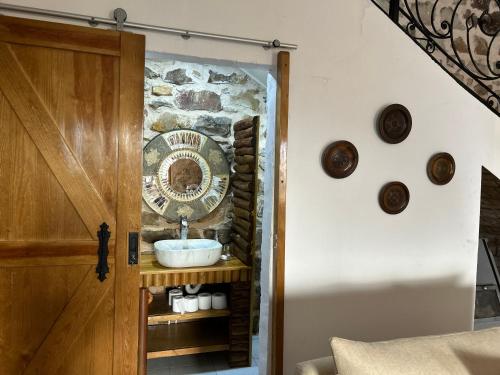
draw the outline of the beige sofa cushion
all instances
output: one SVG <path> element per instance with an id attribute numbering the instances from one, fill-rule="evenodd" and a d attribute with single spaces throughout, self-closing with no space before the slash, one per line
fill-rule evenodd
<path id="1" fill-rule="evenodd" d="M 296 366 L 295 375 L 336 375 L 337 373 L 334 361 L 332 356 L 330 356 L 299 363 Z"/>
<path id="2" fill-rule="evenodd" d="M 487 330 L 438 336 L 431 336 L 372 343 L 365 343 L 336 338 L 331 338 L 331 345 L 339 374 L 346 375 L 484 375 L 500 375 L 500 327 Z"/>

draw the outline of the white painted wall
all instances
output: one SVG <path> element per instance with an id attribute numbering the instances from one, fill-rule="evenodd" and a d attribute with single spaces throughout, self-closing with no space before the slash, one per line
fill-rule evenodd
<path id="1" fill-rule="evenodd" d="M 327 338 L 333 335 L 370 340 L 468 329 L 472 326 L 473 290 L 476 262 L 480 188 L 480 168 L 483 163 L 493 172 L 500 173 L 500 121 L 449 77 L 367 0 L 298 1 L 170 0 L 96 0 L 78 1 L 56 0 L 15 0 L 16 4 L 103 16 L 119 5 L 128 11 L 130 20 L 198 30 L 299 43 L 300 49 L 291 55 L 291 86 L 290 101 L 286 269 L 285 374 L 291 374 L 295 362 L 330 353 Z M 149 50 L 270 65 L 275 59 L 275 54 L 256 47 L 202 40 L 185 41 L 178 37 L 150 34 L 146 42 Z M 374 130 L 375 114 L 385 105 L 394 102 L 404 103 L 413 114 L 414 128 L 407 141 L 399 145 L 388 145 L 379 140 Z M 360 158 L 358 170 L 348 179 L 338 181 L 328 178 L 320 168 L 320 155 L 327 142 L 346 138 L 358 147 Z M 382 184 L 393 179 L 404 181 L 411 190 L 411 203 L 405 212 L 397 216 L 386 215 L 378 208 L 377 195 Z M 425 169 L 428 158 L 436 151 L 447 151 L 454 155 L 457 165 L 456 177 L 448 186 L 436 187 L 427 180 Z"/>

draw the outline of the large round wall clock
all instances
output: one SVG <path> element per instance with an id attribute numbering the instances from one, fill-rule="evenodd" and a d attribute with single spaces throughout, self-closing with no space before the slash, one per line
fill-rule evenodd
<path id="1" fill-rule="evenodd" d="M 186 217 L 191 221 L 203 218 L 211 212 L 221 203 L 227 192 L 229 184 L 229 166 L 223 151 L 213 139 L 201 133 L 190 130 L 175 130 L 157 136 L 144 147 L 143 170 L 143 198 L 150 208 L 167 219 L 175 222 L 181 217 Z"/>

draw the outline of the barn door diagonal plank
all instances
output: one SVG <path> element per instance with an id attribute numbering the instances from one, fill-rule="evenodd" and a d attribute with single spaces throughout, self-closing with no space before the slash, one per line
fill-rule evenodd
<path id="1" fill-rule="evenodd" d="M 66 306 L 61 314 L 55 322 L 47 336 L 40 346 L 25 370 L 23 375 L 57 374 L 59 369 L 64 363 L 65 357 L 62 353 L 67 353 L 85 330 L 88 323 L 103 301 L 113 285 L 112 279 L 102 283 L 95 277 L 94 268 L 90 267 L 85 277 Z"/>
<path id="2" fill-rule="evenodd" d="M 54 119 L 10 47 L 6 42 L 0 42 L 0 65 L 2 69 L 0 76 L 0 88 L 38 149 L 46 161 L 49 167 L 69 198 L 93 238 L 97 240 L 97 231 L 101 223 L 107 222 L 113 235 L 116 224 L 114 215 L 108 211 L 105 203 L 60 131 Z"/>

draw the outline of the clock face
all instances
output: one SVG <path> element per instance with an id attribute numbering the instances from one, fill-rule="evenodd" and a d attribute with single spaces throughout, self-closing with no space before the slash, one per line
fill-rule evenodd
<path id="1" fill-rule="evenodd" d="M 216 142 L 204 134 L 190 130 L 175 130 L 159 135 L 152 140 L 144 147 L 143 170 L 143 198 L 150 208 L 169 220 L 176 221 L 182 216 L 186 216 L 190 221 L 202 218 L 209 214 L 221 203 L 227 192 L 229 184 L 229 166 L 223 151 Z"/>

